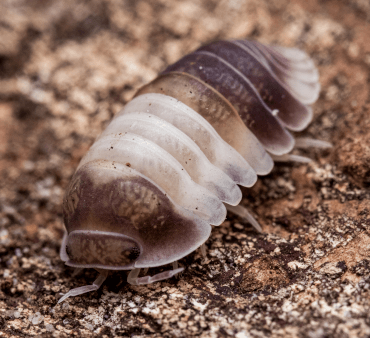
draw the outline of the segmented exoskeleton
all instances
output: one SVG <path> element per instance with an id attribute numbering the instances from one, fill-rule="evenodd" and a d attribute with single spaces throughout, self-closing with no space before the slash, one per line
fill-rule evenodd
<path id="1" fill-rule="evenodd" d="M 64 214 L 66 230 L 61 250 L 61 257 L 67 265 L 79 268 L 95 268 L 101 273 L 93 285 L 73 289 L 59 300 L 98 289 L 104 281 L 109 270 L 131 270 L 127 281 L 132 284 L 145 284 L 169 278 L 184 269 L 178 268 L 177 261 L 200 247 L 204 250 L 204 244 L 211 232 L 211 225 L 220 225 L 225 219 L 227 209 L 247 219 L 260 231 L 259 225 L 246 209 L 238 205 L 243 196 L 238 186 L 252 187 L 260 175 L 265 175 L 272 171 L 274 160 L 306 162 L 306 158 L 289 154 L 296 142 L 288 130 L 302 131 L 313 118 L 310 106 L 317 99 L 320 87 L 318 73 L 311 59 L 301 50 L 265 45 L 252 41 L 235 40 L 215 42 L 200 48 L 169 67 L 153 81 L 140 89 L 132 100 L 118 113 L 82 159 L 65 194 L 64 203 Z M 161 266 L 173 262 L 174 269 L 151 276 L 139 277 L 140 269 Z M 327 143 L 315 140 L 298 139 L 295 145 L 327 147 Z"/>

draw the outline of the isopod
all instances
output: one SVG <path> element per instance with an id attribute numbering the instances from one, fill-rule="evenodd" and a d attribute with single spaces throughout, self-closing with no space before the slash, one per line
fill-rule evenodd
<path id="1" fill-rule="evenodd" d="M 82 159 L 66 191 L 63 203 L 63 211 L 66 230 L 60 254 L 66 265 L 78 268 L 95 268 L 100 274 L 92 285 L 72 289 L 58 301 L 98 289 L 106 278 L 110 270 L 130 270 L 127 280 L 131 284 L 146 284 L 169 278 L 182 271 L 176 262 L 200 247 L 205 254 L 204 244 L 210 235 L 213 225 L 219 225 L 225 220 L 227 209 L 250 221 L 260 231 L 259 225 L 244 207 L 238 205 L 243 195 L 238 185 L 249 187 L 254 186 L 258 175 L 267 175 L 272 169 L 275 161 L 294 161 L 307 162 L 307 158 L 289 154 L 295 145 L 303 147 L 315 146 L 324 147 L 330 146 L 326 142 L 302 138 L 295 140 L 288 130 L 300 131 L 307 127 L 312 118 L 311 104 L 317 100 L 320 89 L 318 70 L 307 54 L 297 49 L 263 45 L 254 41 L 234 40 L 215 42 L 200 48 L 171 65 L 154 80 L 137 91 L 134 98 L 113 119 Z M 139 277 L 140 269 L 162 266 L 173 262 L 173 269 L 151 276 Z"/>

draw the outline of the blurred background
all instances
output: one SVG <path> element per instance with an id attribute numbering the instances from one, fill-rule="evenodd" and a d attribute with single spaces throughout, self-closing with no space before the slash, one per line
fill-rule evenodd
<path id="1" fill-rule="evenodd" d="M 216 336 L 257 337 L 261 336 L 338 337 L 363 336 L 370 334 L 367 313 L 369 298 L 365 286 L 369 273 L 368 258 L 370 243 L 367 233 L 369 202 L 370 162 L 369 137 L 370 4 L 368 0 L 285 0 L 172 1 L 96 0 L 2 0 L 0 4 L 0 313 L 0 331 L 5 336 L 62 334 L 88 335 Z M 64 190 L 81 158 L 115 113 L 119 111 L 139 87 L 154 79 L 161 70 L 201 45 L 218 39 L 253 39 L 265 43 L 301 48 L 313 58 L 321 75 L 322 93 L 314 107 L 315 119 L 303 135 L 332 142 L 335 148 L 324 152 L 311 150 L 302 154 L 315 159 L 312 164 L 300 166 L 277 166 L 273 173 L 259 180 L 255 187 L 244 191 L 243 205 L 248 206 L 267 234 L 257 235 L 248 224 L 232 216 L 214 232 L 208 244 L 209 258 L 206 263 L 196 252 L 179 263 L 187 269 L 180 281 L 172 280 L 146 287 L 133 287 L 126 284 L 124 276 L 113 276 L 100 291 L 79 297 L 53 309 L 60 294 L 74 287 L 90 284 L 95 279 L 95 271 L 89 271 L 76 278 L 60 261 L 58 252 L 63 232 L 61 207 Z M 351 255 L 343 243 L 352 243 Z"/>

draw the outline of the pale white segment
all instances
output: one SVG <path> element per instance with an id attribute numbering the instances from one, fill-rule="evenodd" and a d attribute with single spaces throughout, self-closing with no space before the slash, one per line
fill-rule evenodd
<path id="1" fill-rule="evenodd" d="M 226 208 L 218 198 L 203 187 L 197 184 L 192 180 L 187 172 L 175 158 L 156 144 L 138 135 L 127 133 L 123 135 L 107 135 L 98 139 L 92 146 L 88 152 L 81 161 L 78 168 L 91 161 L 98 160 L 105 160 L 122 163 L 133 168 L 149 178 L 162 188 L 179 205 L 193 212 L 203 219 L 207 220 L 210 224 L 217 225 L 221 224 L 224 220 L 226 216 Z"/>
<path id="2" fill-rule="evenodd" d="M 270 63 L 269 67 L 274 66 L 274 73 L 286 84 L 293 96 L 294 96 L 304 104 L 313 104 L 317 99 L 320 91 L 319 74 L 312 60 L 302 51 L 296 52 L 299 50 L 290 48 L 266 46 L 258 43 L 253 43 L 253 44 L 261 53 L 266 59 Z M 289 55 L 290 52 L 294 55 L 306 56 L 303 58 L 297 59 Z"/>
<path id="3" fill-rule="evenodd" d="M 103 133 L 102 136 L 119 133 L 130 132 L 141 136 L 155 143 L 174 157 L 186 170 L 194 182 L 195 182 L 206 188 L 224 202 L 234 205 L 238 204 L 242 198 L 242 194 L 239 188 L 232 179 L 221 170 L 212 164 L 197 145 L 188 136 L 168 122 L 152 114 L 140 113 L 127 114 L 119 116 L 113 120 Z M 253 186 L 257 179 L 257 174 L 249 181 L 248 187 Z"/>
<path id="4" fill-rule="evenodd" d="M 195 111 L 176 99 L 162 94 L 151 93 L 138 96 L 128 103 L 125 107 L 118 115 L 123 115 L 134 112 L 144 112 L 155 115 L 168 122 L 183 132 L 193 140 L 203 152 L 210 162 L 227 174 L 236 183 L 247 187 L 255 178 L 256 173 L 244 158 L 233 148 L 224 141 L 207 121 Z"/>

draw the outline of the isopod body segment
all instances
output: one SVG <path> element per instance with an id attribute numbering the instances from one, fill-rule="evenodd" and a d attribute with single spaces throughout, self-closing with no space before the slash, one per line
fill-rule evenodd
<path id="1" fill-rule="evenodd" d="M 296 141 L 289 131 L 302 131 L 312 119 L 311 104 L 317 99 L 320 89 L 318 73 L 311 59 L 298 49 L 264 45 L 255 41 L 237 40 L 214 42 L 187 55 L 166 69 L 154 80 L 137 91 L 134 98 L 113 119 L 82 159 L 66 191 L 63 207 L 66 230 L 61 250 L 61 257 L 67 265 L 79 268 L 95 268 L 101 273 L 94 284 L 71 290 L 60 301 L 71 296 L 95 290 L 101 286 L 110 270 L 131 270 L 127 280 L 133 284 L 144 284 L 168 278 L 184 269 L 177 267 L 177 261 L 203 245 L 210 235 L 212 225 L 220 225 L 226 217 L 226 207 L 240 214 L 248 212 L 238 205 L 242 197 L 239 186 L 253 187 L 258 175 L 266 175 L 272 170 L 274 159 L 287 158 Z M 140 269 L 161 266 L 173 262 L 174 269 L 152 276 L 138 277 Z"/>

